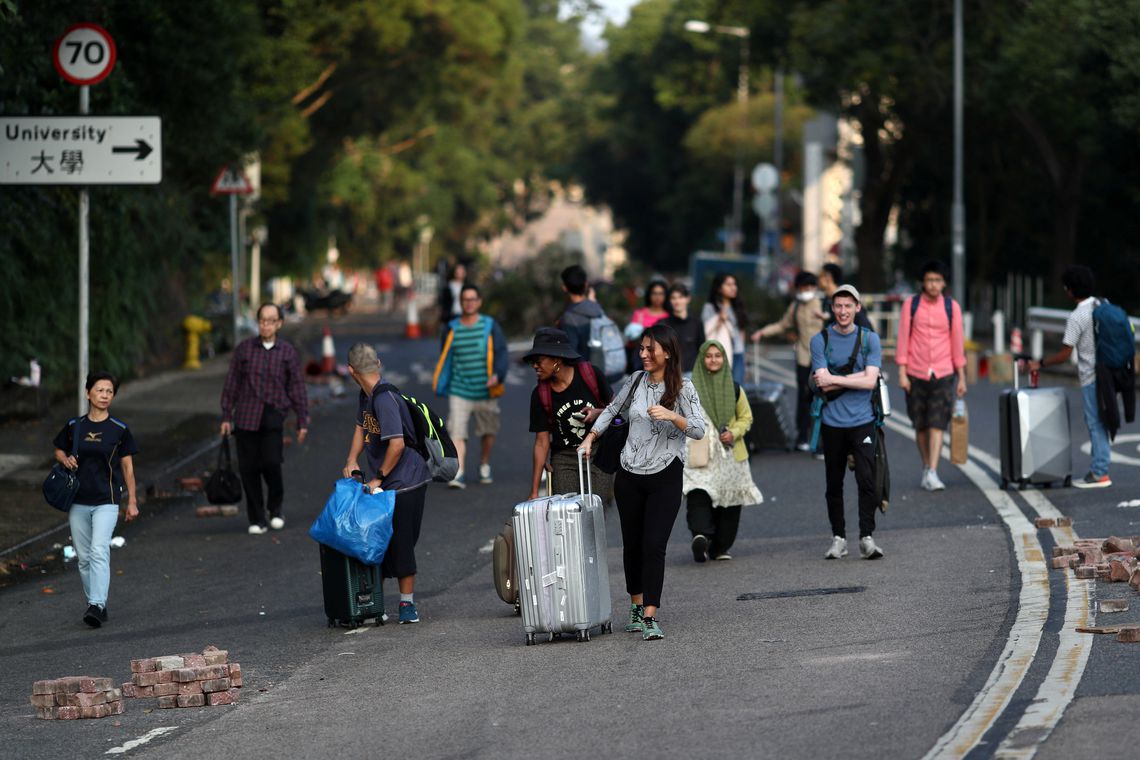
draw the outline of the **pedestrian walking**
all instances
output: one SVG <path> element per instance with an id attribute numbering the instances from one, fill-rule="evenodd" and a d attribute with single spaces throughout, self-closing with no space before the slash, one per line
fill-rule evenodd
<path id="1" fill-rule="evenodd" d="M 603 369 L 608 382 L 615 384 L 624 376 L 627 360 L 622 332 L 596 301 L 585 270 L 579 265 L 571 265 L 563 270 L 560 275 L 563 290 L 566 294 L 568 303 L 556 325 L 568 335 L 571 347 L 582 357 L 590 360 Z"/>
<path id="2" fill-rule="evenodd" d="M 634 310 L 631 319 L 631 324 L 637 324 L 643 328 L 647 328 L 668 317 L 670 312 L 667 306 L 667 296 L 668 286 L 666 282 L 659 279 L 654 279 L 646 286 L 643 306 Z"/>
<path id="3" fill-rule="evenodd" d="M 940 261 L 925 262 L 922 269 L 922 293 L 906 298 L 902 308 L 896 344 L 896 359 L 899 375 L 899 385 L 906 394 L 907 412 L 916 433 L 915 440 L 923 467 L 921 487 L 928 491 L 940 491 L 946 488 L 936 472 L 941 458 L 944 432 L 949 426 L 955 399 L 964 397 L 967 391 L 962 313 L 959 304 L 943 292 L 946 285 L 946 268 Z"/>
<path id="4" fill-rule="evenodd" d="M 736 537 L 743 505 L 761 504 L 764 498 L 752 478 L 744 436 L 754 423 L 751 408 L 743 389 L 731 379 L 724 347 L 718 341 L 707 341 L 701 346 L 692 377 L 704 417 L 706 437 L 689 443 L 690 450 L 683 472 L 683 494 L 686 498 L 686 514 L 694 560 L 700 563 L 707 559 L 732 560 L 730 551 Z"/>
<path id="5" fill-rule="evenodd" d="M 676 333 L 681 351 L 681 365 L 684 376 L 691 376 L 691 370 L 696 362 L 699 349 L 706 339 L 702 321 L 690 314 L 691 294 L 687 286 L 682 283 L 674 283 L 668 290 L 671 313 L 664 321 Z"/>
<path id="6" fill-rule="evenodd" d="M 805 452 L 810 450 L 811 418 L 810 412 L 813 395 L 809 387 L 811 372 L 811 340 L 823 327 L 824 317 L 816 275 L 803 270 L 796 275 L 794 282 L 796 296 L 779 321 L 764 326 L 751 335 L 752 342 L 759 342 L 762 338 L 785 334 L 794 343 L 797 389 L 796 420 L 797 426 L 796 449 Z"/>
<path id="7" fill-rule="evenodd" d="M 1062 283 L 1067 295 L 1077 304 L 1067 319 L 1061 350 L 1038 361 L 1029 362 L 1030 370 L 1066 363 L 1075 349 L 1082 401 L 1083 415 L 1089 434 L 1091 449 L 1090 469 L 1082 479 L 1073 481 L 1074 486 L 1080 488 L 1103 488 L 1113 485 L 1109 473 L 1111 450 L 1108 432 L 1101 418 L 1098 401 L 1097 350 L 1094 313 L 1099 301 L 1092 295 L 1095 288 L 1095 275 L 1089 267 L 1074 264 L 1062 273 Z"/>
<path id="8" fill-rule="evenodd" d="M 420 534 L 428 484 L 431 476 L 424 458 L 405 442 L 416 438 L 415 427 L 408 407 L 394 387 L 382 381 L 382 366 L 374 348 L 364 343 L 355 343 L 348 352 L 349 374 L 360 388 L 357 416 L 351 444 L 342 473 L 347 478 L 359 469 L 359 457 L 362 452 L 367 456 L 366 485 L 369 489 L 379 488 L 396 492 L 391 540 L 381 563 L 382 578 L 397 578 L 400 596 L 398 621 L 402 624 L 414 624 L 420 621 L 414 598 L 415 579 L 417 572 L 415 549 Z"/>
<path id="9" fill-rule="evenodd" d="M 716 340 L 732 353 L 729 358 L 733 380 L 738 383 L 743 383 L 745 373 L 744 336 L 747 325 L 747 316 L 740 296 L 736 278 L 730 274 L 719 272 L 713 277 L 707 301 L 702 309 L 701 316 L 706 338 Z"/>
<path id="10" fill-rule="evenodd" d="M 831 308 L 831 300 L 834 294 L 841 285 L 845 284 L 843 271 L 839 265 L 832 263 L 822 265 L 818 278 L 818 284 L 824 295 L 822 302 L 822 309 L 827 327 L 833 325 L 835 321 Z M 874 331 L 874 328 L 866 312 L 861 309 L 856 315 L 854 324 L 859 327 Z"/>
<path id="11" fill-rule="evenodd" d="M 303 443 L 308 433 L 308 404 L 299 355 L 295 348 L 278 334 L 283 322 L 283 313 L 275 303 L 261 304 L 257 312 L 258 334 L 239 343 L 233 353 L 221 395 L 221 436 L 235 435 L 238 465 L 246 500 L 250 535 L 266 534 L 269 526 L 278 531 L 285 525 L 283 511 L 284 491 L 282 467 L 284 459 L 284 424 L 289 413 L 293 412 L 296 418 L 297 442 Z M 268 493 L 263 493 L 263 479 Z"/>
<path id="12" fill-rule="evenodd" d="M 536 331 L 531 351 L 522 359 L 534 367 L 537 384 L 531 395 L 529 430 L 535 433 L 530 499 L 538 498 L 543 472 L 548 471 L 554 493 L 572 493 L 580 489 L 576 451 L 586 432 L 612 397 L 612 391 L 601 370 L 577 354 L 570 345 L 566 332 L 550 327 L 541 327 Z M 603 505 L 609 505 L 613 495 L 612 476 L 591 465 L 593 492 L 600 495 Z"/>
<path id="13" fill-rule="evenodd" d="M 467 269 L 464 263 L 460 262 L 454 265 L 449 272 L 446 280 L 440 290 L 438 299 L 440 323 L 444 324 L 451 320 L 462 316 L 461 292 L 467 281 Z"/>
<path id="14" fill-rule="evenodd" d="M 579 448 L 589 457 L 593 442 L 606 430 L 632 393 L 626 421 L 629 431 L 613 484 L 621 526 L 626 587 L 631 599 L 628 632 L 641 632 L 645 641 L 665 638 L 656 616 L 661 603 L 667 542 L 680 507 L 687 439 L 701 439 L 706 433 L 699 400 L 692 382 L 681 377 L 680 352 L 675 333 L 663 323 L 647 328 L 639 349 L 645 371 L 634 374 L 601 414 Z"/>
<path id="15" fill-rule="evenodd" d="M 375 280 L 378 292 L 380 309 L 385 313 L 391 312 L 394 305 L 393 298 L 396 281 L 395 265 L 390 262 L 378 267 L 375 271 Z"/>
<path id="16" fill-rule="evenodd" d="M 449 398 L 449 413 L 446 425 L 457 450 L 460 469 L 448 487 L 465 489 L 465 460 L 469 421 L 474 417 L 474 433 L 481 441 L 479 473 L 479 483 L 489 484 L 493 482 L 490 460 L 495 438 L 500 428 L 500 411 L 497 398 L 505 391 L 505 377 L 508 370 L 508 347 L 503 329 L 492 317 L 480 313 L 482 302 L 481 291 L 475 284 L 465 284 L 460 293 L 462 315 L 447 324 L 442 337 L 442 347 L 433 378 L 433 391 Z"/>
<path id="17" fill-rule="evenodd" d="M 68 421 L 53 440 L 55 460 L 78 475 L 79 487 L 68 513 L 68 521 L 77 558 L 78 569 L 88 606 L 82 620 L 93 629 L 108 621 L 107 606 L 110 578 L 110 547 L 124 492 L 127 498 L 124 516 L 128 523 L 139 515 L 132 457 L 139 452 L 133 436 L 126 423 L 110 416 L 109 410 L 120 383 L 115 376 L 105 372 L 92 372 L 86 377 L 85 387 L 89 408 L 85 415 Z"/>
<path id="18" fill-rule="evenodd" d="M 859 293 L 852 285 L 841 285 L 833 292 L 831 308 L 836 322 L 811 338 L 812 378 L 824 403 L 821 412 L 821 438 L 826 472 L 826 501 L 833 539 L 825 558 L 837 559 L 847 555 L 843 486 L 848 464 L 848 455 L 852 457 L 858 494 L 860 553 L 864 559 L 880 559 L 884 554 L 874 540 L 876 502 L 874 476 L 874 457 L 876 434 L 872 394 L 879 376 L 881 364 L 881 346 L 878 336 L 872 331 L 855 326 L 855 316 L 861 307 Z"/>

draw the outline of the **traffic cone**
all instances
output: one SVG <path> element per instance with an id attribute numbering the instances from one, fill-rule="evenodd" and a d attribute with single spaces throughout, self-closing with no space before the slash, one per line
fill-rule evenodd
<path id="1" fill-rule="evenodd" d="M 407 305 L 406 318 L 405 337 L 409 339 L 419 339 L 421 336 L 421 332 L 416 301 L 415 293 L 411 292 L 408 298 Z"/>
<path id="2" fill-rule="evenodd" d="M 330 328 L 326 325 L 323 330 L 321 373 L 325 375 L 330 375 L 335 373 L 336 366 L 335 361 L 335 348 Z"/>

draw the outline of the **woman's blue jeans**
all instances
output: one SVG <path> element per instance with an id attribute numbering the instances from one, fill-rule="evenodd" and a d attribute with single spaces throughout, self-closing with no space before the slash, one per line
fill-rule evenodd
<path id="1" fill-rule="evenodd" d="M 70 529 L 77 555 L 79 572 L 86 597 L 89 605 L 106 606 L 110 579 L 110 544 L 119 513 L 118 504 L 88 505 L 73 504 L 69 511 Z"/>

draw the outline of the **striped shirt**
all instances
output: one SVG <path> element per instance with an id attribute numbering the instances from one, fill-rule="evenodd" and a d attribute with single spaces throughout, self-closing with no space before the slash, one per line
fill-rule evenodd
<path id="1" fill-rule="evenodd" d="M 487 342 L 484 337 L 486 332 L 483 320 L 489 317 L 481 316 L 473 325 L 467 326 L 459 323 L 454 331 L 451 348 L 452 355 L 450 384 L 448 393 L 468 400 L 484 400 L 490 398 L 487 382 Z"/>
<path id="2" fill-rule="evenodd" d="M 1077 304 L 1067 320 L 1062 343 L 1076 349 L 1079 380 L 1081 387 L 1095 383 L 1096 379 L 1095 363 L 1096 353 L 1093 313 L 1097 300 L 1091 296 Z"/>

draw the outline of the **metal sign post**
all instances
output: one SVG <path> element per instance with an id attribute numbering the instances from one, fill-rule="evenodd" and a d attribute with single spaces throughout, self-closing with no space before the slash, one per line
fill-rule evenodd
<path id="1" fill-rule="evenodd" d="M 229 195 L 229 208 L 231 235 L 231 292 L 233 316 L 233 344 L 235 349 L 239 341 L 240 288 L 239 269 L 239 260 L 240 246 L 239 242 L 238 195 L 250 195 L 254 188 L 241 169 L 227 166 L 220 171 L 211 187 L 211 193 Z"/>
<path id="2" fill-rule="evenodd" d="M 87 402 L 85 385 L 88 372 L 89 353 L 89 197 L 86 187 L 82 187 L 79 192 L 79 281 L 78 285 L 79 315 L 79 344 L 78 351 L 77 416 L 85 415 Z M 89 85 L 82 85 L 80 89 L 80 97 L 79 110 L 81 115 L 86 115 L 89 111 Z"/>

